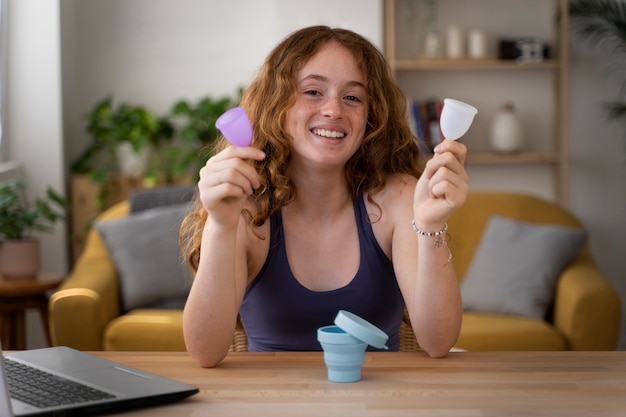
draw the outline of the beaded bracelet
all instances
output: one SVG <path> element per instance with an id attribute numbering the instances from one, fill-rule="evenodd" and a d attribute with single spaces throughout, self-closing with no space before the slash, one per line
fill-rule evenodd
<path id="1" fill-rule="evenodd" d="M 435 236 L 436 238 L 433 243 L 436 248 L 441 247 L 442 245 L 446 247 L 448 251 L 448 258 L 446 262 L 443 266 L 447 266 L 450 262 L 452 258 L 452 254 L 447 244 L 446 240 L 441 237 L 441 235 L 445 234 L 448 228 L 447 223 L 444 223 L 444 227 L 440 230 L 435 232 L 427 232 L 420 229 L 419 228 L 414 220 L 412 220 L 412 227 L 415 232 L 419 235 L 429 237 Z"/>
<path id="2" fill-rule="evenodd" d="M 420 235 L 429 237 L 434 236 L 439 236 L 443 234 L 447 231 L 448 227 L 447 223 L 444 223 L 444 227 L 440 230 L 435 232 L 427 232 L 420 229 L 418 227 L 415 221 L 416 220 L 412 220 L 412 227 L 414 231 Z"/>

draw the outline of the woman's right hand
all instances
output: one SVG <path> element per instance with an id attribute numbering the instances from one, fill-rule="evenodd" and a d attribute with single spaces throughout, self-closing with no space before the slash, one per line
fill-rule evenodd
<path id="1" fill-rule="evenodd" d="M 250 159 L 259 161 L 265 159 L 265 153 L 257 148 L 249 147 L 230 146 L 211 158 L 199 172 L 200 179 L 198 185 L 201 202 L 208 212 L 212 222 L 216 222 L 224 226 L 233 228 L 237 226 L 240 214 L 246 200 L 260 185 L 259 177 L 253 166 L 249 163 Z"/>

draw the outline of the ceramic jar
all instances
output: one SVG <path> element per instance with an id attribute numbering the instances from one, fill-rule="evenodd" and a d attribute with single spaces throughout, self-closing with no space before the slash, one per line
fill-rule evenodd
<path id="1" fill-rule="evenodd" d="M 456 26 L 451 26 L 447 28 L 446 37 L 446 54 L 447 58 L 454 59 L 458 59 L 463 58 L 465 54 L 464 49 L 464 38 L 463 33 L 460 27 Z"/>
<path id="2" fill-rule="evenodd" d="M 425 36 L 424 51 L 424 56 L 427 58 L 439 58 L 443 55 L 442 38 L 439 32 L 435 29 L 432 29 L 427 32 Z"/>
<path id="3" fill-rule="evenodd" d="M 487 42 L 484 30 L 474 29 L 468 32 L 468 56 L 473 59 L 482 59 L 487 57 Z"/>
<path id="4" fill-rule="evenodd" d="M 506 153 L 521 151 L 523 144 L 523 131 L 521 123 L 513 103 L 508 102 L 499 109 L 494 116 L 491 122 L 490 133 L 489 137 L 491 146 L 495 151 Z"/>
<path id="5" fill-rule="evenodd" d="M 140 178 L 147 172 L 151 155 L 151 150 L 148 146 L 136 152 L 130 142 L 120 142 L 116 148 L 116 157 L 119 170 L 123 176 L 133 178 Z"/>

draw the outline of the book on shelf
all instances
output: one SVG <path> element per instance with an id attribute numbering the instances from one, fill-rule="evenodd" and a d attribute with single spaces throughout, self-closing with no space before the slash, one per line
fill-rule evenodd
<path id="1" fill-rule="evenodd" d="M 408 118 L 413 134 L 422 153 L 432 153 L 435 146 L 436 146 L 442 141 L 442 135 L 439 122 L 442 109 L 443 109 L 443 101 L 436 98 L 430 98 L 422 100 L 408 98 Z"/>

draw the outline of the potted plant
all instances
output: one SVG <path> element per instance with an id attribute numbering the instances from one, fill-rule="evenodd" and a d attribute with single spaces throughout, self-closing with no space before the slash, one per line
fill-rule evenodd
<path id="1" fill-rule="evenodd" d="M 152 152 L 156 151 L 167 142 L 171 141 L 174 135 L 174 130 L 173 126 L 167 117 L 158 117 L 145 107 L 124 103 L 114 106 L 112 97 L 107 97 L 96 104 L 87 114 L 87 132 L 92 136 L 93 140 L 71 167 L 72 173 L 90 173 L 94 181 L 101 184 L 105 182 L 110 172 L 118 172 L 123 176 L 134 178 L 139 178 L 148 171 Z M 111 166 L 111 161 L 117 161 L 117 166 Z"/>
<path id="2" fill-rule="evenodd" d="M 580 38 L 588 41 L 594 45 L 610 47 L 614 55 L 617 66 L 613 67 L 614 73 L 620 72 L 626 75 L 626 69 L 624 56 L 626 52 L 626 2 L 622 0 L 572 0 L 569 9 L 572 27 L 576 28 L 576 33 Z M 610 101 L 605 104 L 608 120 L 618 121 L 626 125 L 626 80 L 624 80 L 615 100 Z"/>
<path id="3" fill-rule="evenodd" d="M 174 138 L 174 127 L 167 117 L 158 117 L 144 106 L 122 103 L 115 106 L 111 96 L 100 101 L 86 114 L 87 126 L 86 130 L 92 138 L 91 143 L 73 163 L 70 168 L 72 174 L 87 175 L 96 186 L 98 190 L 95 204 L 98 210 L 104 209 L 111 190 L 107 183 L 113 173 L 118 173 L 123 180 L 150 182 L 145 179 L 157 176 L 160 169 L 158 155 L 161 149 Z"/>
<path id="4" fill-rule="evenodd" d="M 63 218 L 69 206 L 64 198 L 48 186 L 45 197 L 37 197 L 33 203 L 29 203 L 26 197 L 26 182 L 19 180 L 8 180 L 0 183 L 0 236 L 2 240 L 0 244 L 0 275 L 5 278 L 34 278 L 38 275 L 40 260 L 40 248 L 39 240 L 33 236 L 33 232 L 50 232 L 54 224 Z"/>
<path id="5" fill-rule="evenodd" d="M 214 124 L 220 115 L 231 108 L 237 105 L 238 100 L 228 97 L 215 99 L 209 96 L 204 96 L 194 103 L 187 100 L 180 100 L 173 105 L 171 112 L 174 121 L 178 123 L 179 128 L 178 135 L 182 143 L 176 158 L 176 163 L 173 171 L 197 174 L 198 169 L 203 166 L 211 155 L 211 146 L 215 143 L 220 133 Z"/>

